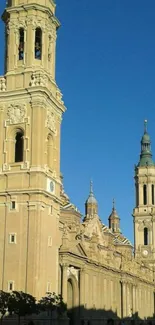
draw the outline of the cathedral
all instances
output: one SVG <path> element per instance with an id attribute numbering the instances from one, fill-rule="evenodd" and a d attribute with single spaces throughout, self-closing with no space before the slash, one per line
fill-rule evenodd
<path id="1" fill-rule="evenodd" d="M 62 116 L 66 109 L 63 101 L 61 92 L 55 80 L 55 64 L 57 31 L 60 25 L 59 21 L 55 15 L 56 4 L 54 0 L 8 0 L 2 18 L 5 25 L 5 73 L 0 78 L 0 250 L 0 289 L 9 292 L 15 290 L 27 292 L 39 299 L 48 292 L 54 292 L 62 294 L 64 301 L 72 315 L 72 324 L 78 324 L 78 320 L 83 319 L 87 316 L 101 318 L 111 313 L 119 318 L 138 317 L 142 319 L 153 316 L 155 312 L 155 291 L 154 278 L 155 256 L 155 164 L 152 158 L 150 137 L 147 130 L 147 121 L 145 121 L 144 132 L 141 142 L 141 152 L 139 161 L 135 167 L 135 185 L 136 203 L 133 211 L 134 233 L 134 248 L 128 239 L 120 231 L 120 220 L 114 202 L 107 226 L 103 224 L 98 215 L 98 203 L 93 190 L 93 183 L 90 184 L 90 192 L 85 204 L 85 213 L 84 220 L 75 205 L 71 203 L 63 186 L 63 179 L 60 169 L 60 133 Z"/>

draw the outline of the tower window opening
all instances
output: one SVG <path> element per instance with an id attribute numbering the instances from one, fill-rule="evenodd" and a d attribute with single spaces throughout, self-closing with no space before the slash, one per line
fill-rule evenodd
<path id="1" fill-rule="evenodd" d="M 147 205 L 147 187 L 145 184 L 143 187 L 143 204 L 146 205 Z"/>
<path id="2" fill-rule="evenodd" d="M 111 225 L 111 226 L 113 233 L 115 230 L 115 226 L 113 222 Z"/>
<path id="3" fill-rule="evenodd" d="M 154 184 L 152 184 L 152 205 L 154 205 Z"/>
<path id="4" fill-rule="evenodd" d="M 148 245 L 148 228 L 145 227 L 144 230 L 144 245 Z"/>
<path id="5" fill-rule="evenodd" d="M 35 59 L 41 60 L 42 52 L 42 32 L 41 28 L 37 28 L 35 32 Z"/>
<path id="6" fill-rule="evenodd" d="M 25 29 L 21 28 L 19 30 L 19 60 L 23 60 L 24 58 L 24 30 Z"/>
<path id="7" fill-rule="evenodd" d="M 23 160 L 23 155 L 24 143 L 23 134 L 22 132 L 18 132 L 16 133 L 15 142 L 15 162 L 22 162 Z"/>
<path id="8" fill-rule="evenodd" d="M 16 202 L 15 201 L 11 201 L 11 208 L 12 210 L 16 209 Z"/>

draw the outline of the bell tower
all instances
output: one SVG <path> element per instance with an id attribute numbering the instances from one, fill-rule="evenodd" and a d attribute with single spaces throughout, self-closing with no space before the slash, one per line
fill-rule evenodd
<path id="1" fill-rule="evenodd" d="M 55 15 L 55 9 L 56 5 L 54 0 L 8 0 L 7 7 L 4 12 L 2 18 L 5 24 L 6 53 L 5 58 L 5 75 L 0 77 L 0 241 L 1 245 L 0 256 L 0 289 L 7 291 L 20 290 L 31 294 L 38 298 L 44 295 L 48 291 L 58 292 L 58 251 L 60 243 L 59 232 L 60 194 L 61 181 L 60 176 L 60 130 L 62 115 L 65 109 L 61 93 L 55 81 L 55 54 L 57 30 L 60 24 Z"/>
<path id="2" fill-rule="evenodd" d="M 147 131 L 147 122 L 145 119 L 144 126 L 144 133 L 141 140 L 141 150 L 140 159 L 138 164 L 135 168 L 135 179 L 136 201 L 136 206 L 133 212 L 134 230 L 134 244 L 135 256 L 147 261 L 147 263 L 154 264 L 155 260 L 155 164 L 152 158 L 151 146 L 151 142 L 150 137 Z"/>

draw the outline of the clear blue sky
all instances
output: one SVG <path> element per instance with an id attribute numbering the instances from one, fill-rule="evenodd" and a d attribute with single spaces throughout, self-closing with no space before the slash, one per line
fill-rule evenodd
<path id="1" fill-rule="evenodd" d="M 132 211 L 135 203 L 134 182 L 134 165 L 138 162 L 140 150 L 140 141 L 143 131 L 143 120 L 148 118 L 148 127 L 152 142 L 152 150 L 155 154 L 155 18 L 155 0 L 95 0 L 57 0 L 57 15 L 62 25 L 58 32 L 57 45 L 57 82 L 64 95 L 64 99 L 67 110 L 64 116 L 62 127 L 61 152 L 61 170 L 64 175 L 65 189 L 72 201 L 84 214 L 84 204 L 89 192 L 89 182 L 92 177 L 94 184 L 94 190 L 99 206 L 99 215 L 103 222 L 106 223 L 111 210 L 113 196 L 116 200 L 117 210 L 121 219 L 121 228 L 124 234 L 133 242 L 133 232 Z M 1 75 L 3 72 L 3 47 L 4 39 L 2 23 L 0 27 L 1 47 L 0 57 L 1 67 Z M 0 7 L 2 13 L 6 1 L 0 0 Z"/>

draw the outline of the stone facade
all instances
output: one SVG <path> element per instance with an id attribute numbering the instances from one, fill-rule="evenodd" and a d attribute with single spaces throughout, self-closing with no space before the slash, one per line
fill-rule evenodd
<path id="1" fill-rule="evenodd" d="M 60 131 L 62 116 L 66 109 L 63 102 L 61 93 L 55 81 L 55 53 L 57 30 L 60 24 L 55 15 L 55 0 L 8 0 L 8 5 L 2 17 L 6 27 L 6 35 L 5 75 L 0 77 L 0 229 L 0 289 L 5 291 L 20 290 L 27 292 L 39 298 L 48 291 L 61 293 L 72 314 L 73 324 L 80 318 L 86 318 L 87 311 L 91 311 L 91 318 L 97 310 L 99 318 L 111 311 L 119 317 L 130 317 L 135 314 L 142 318 L 154 315 L 154 282 L 155 238 L 154 198 L 155 165 L 145 161 L 149 143 L 145 136 L 142 142 L 141 162 L 135 169 L 136 194 L 137 200 L 134 212 L 135 238 L 135 255 L 133 255 L 133 247 L 129 240 L 123 236 L 120 230 L 120 220 L 114 205 L 109 220 L 109 227 L 105 226 L 101 221 L 98 215 L 98 207 L 91 184 L 90 194 L 85 206 L 85 217 L 81 223 L 81 213 L 70 201 L 63 188 L 60 170 Z"/>

